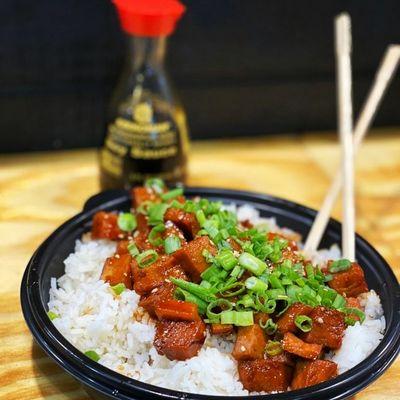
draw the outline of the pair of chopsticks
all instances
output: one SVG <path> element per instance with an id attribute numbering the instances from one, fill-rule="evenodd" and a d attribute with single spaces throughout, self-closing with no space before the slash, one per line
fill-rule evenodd
<path id="1" fill-rule="evenodd" d="M 338 118 L 339 135 L 342 153 L 340 170 L 336 174 L 320 210 L 317 215 L 305 243 L 304 249 L 305 253 L 310 254 L 316 251 L 318 247 L 330 217 L 331 212 L 340 191 L 343 185 L 343 200 L 342 249 L 343 257 L 355 262 L 355 217 L 354 194 L 354 157 L 372 122 L 389 84 L 395 73 L 400 61 L 400 45 L 392 45 L 388 46 L 377 72 L 373 83 L 353 131 L 352 122 L 352 98 L 351 89 L 352 85 L 351 72 L 351 24 L 349 15 L 344 13 L 335 18 L 335 26 L 337 85 Z"/>

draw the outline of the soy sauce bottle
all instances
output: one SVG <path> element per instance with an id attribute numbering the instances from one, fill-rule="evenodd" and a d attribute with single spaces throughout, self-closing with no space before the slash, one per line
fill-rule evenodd
<path id="1" fill-rule="evenodd" d="M 189 141 L 185 113 L 174 91 L 164 68 L 164 61 L 168 36 L 174 31 L 176 23 L 185 10 L 184 6 L 176 0 L 115 0 L 122 28 L 129 36 L 130 65 L 129 72 L 119 85 L 119 89 L 114 97 L 114 110 L 108 126 L 104 145 L 100 153 L 100 183 L 102 189 L 127 188 L 142 184 L 144 180 L 153 177 L 160 177 L 168 184 L 184 183 L 186 178 L 186 167 Z"/>

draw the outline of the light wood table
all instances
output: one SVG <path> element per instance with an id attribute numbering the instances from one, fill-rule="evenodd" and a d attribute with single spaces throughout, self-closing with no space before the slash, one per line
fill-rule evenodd
<path id="1" fill-rule="evenodd" d="M 88 399 L 87 395 L 73 379 L 65 373 L 34 343 L 22 317 L 19 301 L 19 287 L 22 274 L 30 257 L 39 244 L 61 223 L 81 210 L 84 201 L 98 190 L 96 152 L 92 150 L 41 153 L 0 156 L 0 381 L 0 398 L 10 400 L 41 399 Z M 191 151 L 189 184 L 250 190 L 273 194 L 318 208 L 338 163 L 338 147 L 334 136 L 306 135 L 301 137 L 260 138 L 225 141 L 211 141 L 194 143 Z M 399 279 L 400 275 L 400 129 L 375 132 L 363 145 L 357 161 L 357 230 L 379 250 L 392 266 Z M 377 399 L 387 400 L 400 398 L 400 359 L 385 374 L 364 391 L 356 396 L 357 400 Z M 340 218 L 339 206 L 333 215 Z"/>

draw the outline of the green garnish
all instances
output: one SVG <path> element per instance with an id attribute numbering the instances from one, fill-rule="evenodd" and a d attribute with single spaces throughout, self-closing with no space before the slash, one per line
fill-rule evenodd
<path id="1" fill-rule="evenodd" d="M 151 203 L 148 207 L 147 211 L 148 219 L 148 223 L 153 226 L 156 225 L 163 223 L 164 217 L 164 215 L 169 206 L 168 204 L 160 203 Z"/>
<path id="2" fill-rule="evenodd" d="M 163 240 L 160 236 L 159 234 L 165 231 L 166 229 L 164 223 L 161 223 L 153 227 L 148 236 L 148 239 L 150 243 L 154 246 L 158 246 L 162 245 L 164 241 Z"/>
<path id="3" fill-rule="evenodd" d="M 161 195 L 161 199 L 165 201 L 170 200 L 177 197 L 182 195 L 183 193 L 183 189 L 181 188 L 177 188 L 170 190 L 171 191 L 165 193 Z"/>
<path id="4" fill-rule="evenodd" d="M 207 307 L 206 315 L 210 323 L 222 323 L 221 320 L 221 315 L 223 312 L 230 311 L 233 309 L 233 304 L 229 301 L 225 299 L 219 299 L 210 303 Z"/>
<path id="5" fill-rule="evenodd" d="M 220 315 L 220 320 L 221 324 L 231 324 L 237 326 L 250 326 L 254 324 L 253 313 L 252 311 L 223 311 Z"/>
<path id="6" fill-rule="evenodd" d="M 216 297 L 212 290 L 204 287 L 200 285 L 180 279 L 176 278 L 170 277 L 171 282 L 173 283 L 180 288 L 194 295 L 207 302 L 207 303 L 211 303 L 212 301 L 216 300 Z"/>
<path id="7" fill-rule="evenodd" d="M 139 253 L 139 251 L 135 243 L 132 242 L 128 244 L 127 248 L 129 252 L 132 257 L 136 257 Z"/>
<path id="8" fill-rule="evenodd" d="M 221 265 L 223 269 L 227 270 L 231 270 L 236 266 L 238 262 L 234 255 L 232 251 L 228 249 L 222 249 L 216 257 L 216 261 Z"/>
<path id="9" fill-rule="evenodd" d="M 60 316 L 52 311 L 48 311 L 47 314 L 50 320 L 53 321 L 55 319 L 60 317 Z"/>
<path id="10" fill-rule="evenodd" d="M 158 259 L 158 255 L 156 251 L 154 250 L 147 250 L 142 253 L 139 254 L 136 258 L 136 260 L 140 268 L 144 268 L 147 267 L 152 264 Z"/>
<path id="11" fill-rule="evenodd" d="M 171 254 L 178 250 L 181 246 L 181 242 L 178 236 L 174 235 L 167 237 L 164 242 L 164 246 L 166 254 Z"/>
<path id="12" fill-rule="evenodd" d="M 264 324 L 261 319 L 259 322 L 260 327 L 264 329 L 268 336 L 269 335 L 273 335 L 277 330 L 277 324 L 273 322 L 273 321 L 270 317 Z"/>
<path id="13" fill-rule="evenodd" d="M 120 295 L 126 288 L 124 283 L 119 283 L 113 286 L 110 286 L 113 291 L 116 295 Z"/>
<path id="14" fill-rule="evenodd" d="M 347 307 L 345 307 L 339 310 L 347 315 L 353 315 L 357 316 L 360 320 L 360 321 L 362 324 L 365 320 L 365 313 L 359 309 L 357 308 Z"/>
<path id="15" fill-rule="evenodd" d="M 199 314 L 205 314 L 207 310 L 207 302 L 206 302 L 198 297 L 187 291 L 178 287 L 175 291 L 174 295 L 176 299 L 192 303 L 197 305 Z"/>
<path id="16" fill-rule="evenodd" d="M 98 353 L 92 350 L 88 350 L 90 351 L 86 351 L 84 354 L 91 359 L 96 362 L 98 362 L 100 360 L 100 356 L 97 354 Z"/>
<path id="17" fill-rule="evenodd" d="M 165 186 L 164 181 L 158 178 L 150 178 L 145 181 L 144 186 L 148 188 L 152 189 L 158 194 L 164 193 L 163 192 L 165 188 Z"/>
<path id="18" fill-rule="evenodd" d="M 309 317 L 305 315 L 297 315 L 295 319 L 295 325 L 303 332 L 309 332 L 312 328 L 312 319 Z"/>
<path id="19" fill-rule="evenodd" d="M 351 262 L 349 260 L 345 259 L 338 259 L 340 260 L 333 261 L 329 267 L 329 272 L 334 273 L 335 273 L 348 270 L 351 266 Z"/>
<path id="20" fill-rule="evenodd" d="M 265 353 L 270 357 L 272 357 L 281 354 L 283 351 L 282 345 L 279 341 L 275 341 L 269 340 L 267 344 L 265 349 Z"/>
<path id="21" fill-rule="evenodd" d="M 241 266 L 252 273 L 257 276 L 261 275 L 267 267 L 267 265 L 262 261 L 256 257 L 248 253 L 244 252 L 239 257 L 238 261 Z"/>
<path id="22" fill-rule="evenodd" d="M 117 220 L 118 226 L 122 231 L 130 232 L 137 228 L 137 222 L 136 218 L 133 214 L 129 213 L 120 213 Z"/>

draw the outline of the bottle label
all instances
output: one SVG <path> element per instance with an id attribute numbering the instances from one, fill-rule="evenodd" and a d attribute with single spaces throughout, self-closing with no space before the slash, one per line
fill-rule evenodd
<path id="1" fill-rule="evenodd" d="M 163 160 L 176 158 L 182 150 L 179 147 L 179 139 L 176 126 L 172 121 L 153 122 L 153 108 L 148 104 L 143 102 L 134 106 L 131 120 L 119 116 L 108 128 L 108 132 L 104 147 L 101 153 L 101 163 L 103 168 L 110 174 L 116 177 L 120 177 L 123 175 L 128 175 L 131 182 L 141 180 L 143 175 L 148 173 L 160 175 L 167 173 L 176 176 L 178 172 L 177 164 L 173 163 L 169 166 L 170 171 L 163 170 L 163 168 L 156 172 L 146 171 L 138 167 L 137 161 L 139 164 L 157 162 L 164 163 Z"/>

